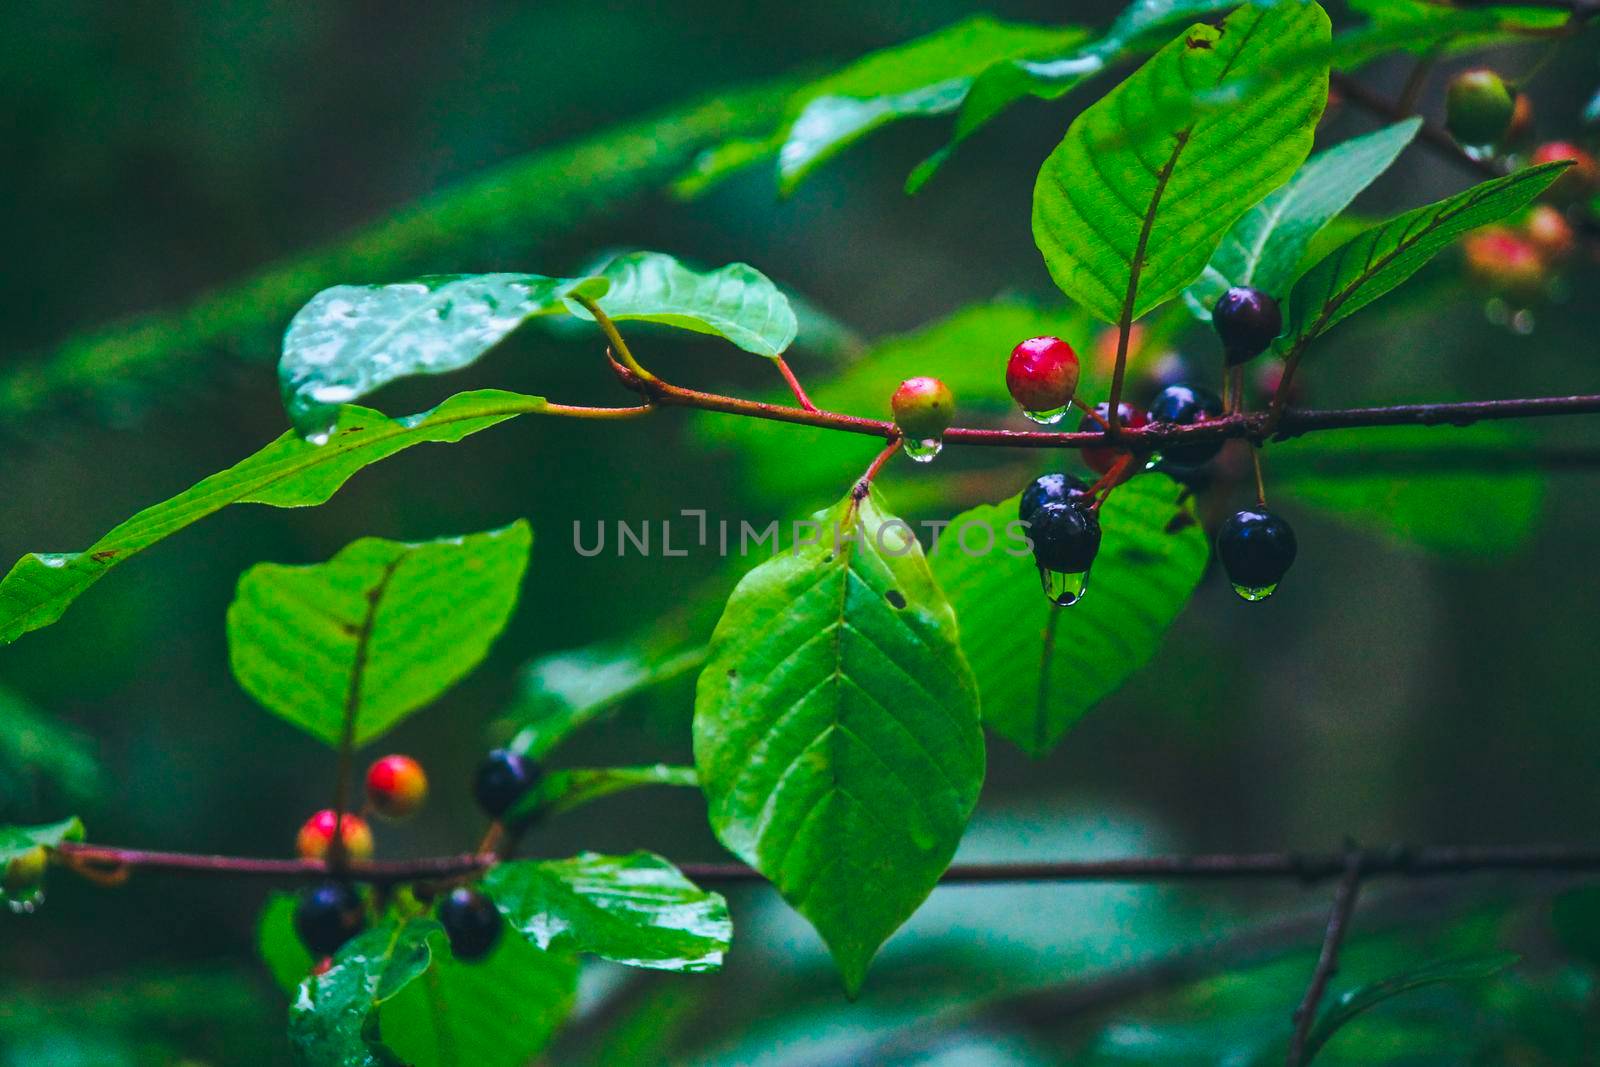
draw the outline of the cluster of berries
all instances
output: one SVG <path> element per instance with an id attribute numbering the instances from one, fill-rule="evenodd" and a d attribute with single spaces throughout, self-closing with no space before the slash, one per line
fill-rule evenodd
<path id="1" fill-rule="evenodd" d="M 1220 439 L 1168 446 L 1160 456 L 1141 454 L 1112 442 L 1082 448 L 1083 462 L 1100 477 L 1093 485 L 1064 472 L 1042 475 L 1022 493 L 1018 518 L 1027 525 L 1045 594 L 1060 607 L 1077 603 L 1087 591 L 1088 577 L 1102 539 L 1098 510 L 1105 491 L 1144 470 L 1158 468 L 1182 480 L 1197 473 L 1221 451 Z M 1293 533 L 1286 521 L 1261 507 L 1238 511 L 1221 526 L 1217 553 L 1238 595 L 1250 601 L 1269 597 L 1292 563 L 1297 549 Z M 1005 377 L 1011 395 L 1029 418 L 1044 425 L 1058 422 L 1075 403 L 1081 362 L 1070 344 L 1055 336 L 1025 339 L 1011 351 Z M 1282 312 L 1274 297 L 1251 287 L 1234 287 L 1220 297 L 1211 315 L 1230 369 L 1264 354 L 1283 328 Z M 908 449 L 917 442 L 917 459 L 930 459 L 953 419 L 954 403 L 949 389 L 938 379 L 921 377 L 905 380 L 891 398 L 892 413 Z M 1117 424 L 1132 430 L 1151 425 L 1192 426 L 1221 417 L 1225 408 L 1215 392 L 1181 381 L 1163 388 L 1145 410 L 1128 403 L 1118 403 Z M 1110 405 L 1103 403 L 1086 411 L 1077 429 L 1090 432 L 1108 428 Z"/>
<path id="2" fill-rule="evenodd" d="M 331 966 L 331 954 L 367 926 L 368 904 L 358 889 L 346 880 L 331 880 L 314 885 L 300 896 L 294 915 L 294 930 L 310 952 L 321 958 L 317 974 Z M 499 911 L 489 896 L 470 886 L 455 886 L 437 903 L 436 916 L 448 935 L 454 957 L 467 962 L 484 958 L 498 942 L 503 924 Z M 393 754 L 373 762 L 366 776 L 367 809 L 388 819 L 403 819 L 415 814 L 422 806 L 429 790 L 426 775 L 414 758 Z M 543 776 L 537 762 L 505 749 L 492 750 L 476 770 L 472 790 L 479 805 L 491 818 L 499 820 L 534 789 Z M 305 859 L 328 859 L 337 833 L 343 859 L 360 861 L 370 858 L 373 848 L 373 833 L 364 815 L 326 810 L 315 813 L 302 827 L 297 838 L 298 853 Z M 423 886 L 414 887 L 419 900 L 426 896 Z"/>
<path id="3" fill-rule="evenodd" d="M 1600 162 L 1581 147 L 1565 140 L 1543 142 L 1526 155 L 1530 166 L 1568 160 L 1574 164 L 1546 193 L 1547 202 L 1531 208 L 1516 224 L 1493 224 L 1473 232 L 1462 243 L 1469 277 L 1493 294 L 1526 308 L 1547 295 L 1578 247 L 1571 216 L 1590 210 L 1589 203 L 1600 191 Z M 1481 68 L 1465 71 L 1451 80 L 1447 91 L 1446 124 L 1451 134 L 1470 152 L 1482 158 L 1503 155 L 1532 138 L 1532 108 L 1525 94 L 1514 93 L 1497 72 Z M 1531 319 L 1512 317 L 1512 326 Z"/>

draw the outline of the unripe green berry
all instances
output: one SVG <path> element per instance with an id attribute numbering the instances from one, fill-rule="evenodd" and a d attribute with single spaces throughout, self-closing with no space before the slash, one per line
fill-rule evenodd
<path id="1" fill-rule="evenodd" d="M 895 423 L 903 436 L 916 441 L 939 438 L 949 427 L 954 419 L 954 403 L 952 394 L 941 380 L 929 377 L 915 377 L 903 381 L 891 398 L 891 407 Z"/>
<path id="2" fill-rule="evenodd" d="M 0 887 L 7 893 L 15 894 L 27 892 L 36 888 L 42 883 L 48 866 L 49 858 L 47 850 L 42 846 L 36 846 L 12 858 L 5 866 L 3 878 L 0 878 Z"/>
<path id="3" fill-rule="evenodd" d="M 1514 98 L 1504 81 L 1496 72 L 1486 69 L 1475 69 L 1458 74 L 1449 84 L 1447 95 L 1447 127 L 1454 138 L 1463 145 L 1476 146 L 1494 145 L 1502 141 L 1511 125 L 1516 106 Z"/>

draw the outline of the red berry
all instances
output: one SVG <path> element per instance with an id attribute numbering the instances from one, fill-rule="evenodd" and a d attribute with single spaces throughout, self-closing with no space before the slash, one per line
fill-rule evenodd
<path id="1" fill-rule="evenodd" d="M 310 972 L 312 976 L 320 976 L 328 972 L 333 967 L 333 959 L 331 955 L 323 957 L 315 963 Z"/>
<path id="2" fill-rule="evenodd" d="M 422 768 L 412 757 L 397 754 L 386 756 L 374 762 L 369 769 L 366 778 L 366 792 L 372 808 L 384 817 L 400 819 L 413 815 L 422 807 L 428 792 L 428 780 Z"/>
<path id="3" fill-rule="evenodd" d="M 1095 445 L 1081 449 L 1082 458 L 1091 469 L 1103 475 L 1108 473 L 1120 458 L 1128 454 L 1127 450 L 1105 445 Z M 1125 402 L 1118 405 L 1119 426 L 1129 429 L 1137 429 L 1149 423 L 1147 412 Z M 1080 431 L 1094 432 L 1102 429 L 1100 422 L 1085 414 L 1078 427 Z M 1100 419 L 1108 419 L 1110 405 L 1101 402 L 1095 410 Z M 1130 464 L 1126 470 L 1124 480 L 1136 473 L 1135 466 Z"/>
<path id="4" fill-rule="evenodd" d="M 1525 300 L 1539 297 L 1549 274 L 1546 262 L 1535 245 L 1507 227 L 1495 225 L 1481 228 L 1463 239 L 1466 267 L 1473 279 L 1491 291 Z"/>
<path id="5" fill-rule="evenodd" d="M 1059 420 L 1060 416 L 1071 403 L 1079 381 L 1080 369 L 1078 356 L 1067 342 L 1052 336 L 1041 336 L 1024 340 L 1013 348 L 1006 369 L 1006 382 L 1011 395 L 1028 415 L 1038 421 L 1052 423 Z"/>
<path id="6" fill-rule="evenodd" d="M 903 381 L 891 398 L 891 408 L 895 422 L 905 439 L 920 441 L 939 438 L 953 421 L 954 409 L 953 397 L 947 386 L 938 379 L 930 377 L 915 377 Z"/>
<path id="7" fill-rule="evenodd" d="M 297 839 L 297 852 L 304 859 L 322 859 L 326 857 L 333 839 L 337 822 L 336 813 L 331 809 L 322 809 L 309 818 L 299 832 Z M 373 836 L 367 822 L 358 815 L 346 812 L 342 824 L 342 838 L 346 858 L 358 860 L 370 858 L 373 851 Z"/>
<path id="8" fill-rule="evenodd" d="M 1600 163 L 1591 155 L 1570 142 L 1556 141 L 1540 145 L 1529 158 L 1532 165 L 1570 160 L 1575 162 L 1547 191 L 1549 198 L 1562 203 L 1581 202 L 1600 190 Z"/>
<path id="9" fill-rule="evenodd" d="M 1576 239 L 1572 226 L 1557 208 L 1541 203 L 1532 209 L 1523 225 L 1523 231 L 1528 240 L 1549 262 L 1558 263 L 1570 258 L 1576 247 Z"/>

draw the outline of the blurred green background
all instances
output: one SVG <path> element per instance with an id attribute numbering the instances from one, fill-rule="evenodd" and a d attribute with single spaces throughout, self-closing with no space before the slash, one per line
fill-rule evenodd
<path id="1" fill-rule="evenodd" d="M 779 5 L 458 2 L 447 6 L 16 2 L 0 13 L 0 102 L 8 135 L 0 198 L 6 331 L 0 373 L 22 381 L 72 335 L 145 310 L 178 306 L 507 161 L 734 86 L 823 69 L 977 11 L 968 3 Z M 1278 598 L 1247 608 L 1210 575 L 1153 663 L 1037 763 L 994 739 L 972 856 L 1036 858 L 1163 850 L 1324 849 L 1341 843 L 1593 841 L 1600 810 L 1596 776 L 1600 576 L 1586 561 L 1600 531 L 1594 471 L 1551 473 L 1535 535 L 1511 555 L 1441 557 L 1290 504 L 1301 560 Z M 360 475 L 324 508 L 233 508 L 160 545 L 90 594 L 57 625 L 0 651 L 0 683 L 90 741 L 101 770 L 76 790 L 19 776 L 0 790 L 0 823 L 82 814 L 95 841 L 242 854 L 288 855 L 298 823 L 329 800 L 334 755 L 250 702 L 229 676 L 222 620 L 237 576 L 252 563 L 322 561 L 358 535 L 424 539 L 531 518 L 539 539 L 518 614 L 482 670 L 382 743 L 423 759 L 436 796 L 417 824 L 380 830 L 380 857 L 457 849 L 481 830 L 465 782 L 530 658 L 630 632 L 726 578 L 713 559 L 578 558 L 570 546 L 574 520 L 666 519 L 685 506 L 764 524 L 825 506 L 872 457 L 871 441 L 846 442 L 831 484 L 763 485 L 695 418 L 672 412 L 623 426 L 526 419 L 455 445 L 412 450 Z M 1047 302 L 1053 289 L 1029 234 L 1029 200 L 1037 166 L 1092 90 L 1063 104 L 1024 103 L 979 137 L 915 200 L 901 194 L 903 175 L 943 140 L 943 121 L 897 125 L 832 163 L 785 200 L 761 167 L 690 203 L 651 188 L 572 224 L 548 218 L 405 266 L 402 273 L 522 269 L 560 275 L 615 247 L 655 248 L 708 264 L 747 260 L 827 316 L 805 325 L 791 364 L 811 382 L 876 338 L 910 330 L 1004 293 Z M 1083 975 L 1202 939 L 1248 918 L 1323 906 L 1321 893 L 1036 887 L 945 889 L 887 951 L 883 979 L 852 1009 L 836 994 L 814 935 L 761 890 L 734 896 L 740 942 L 724 976 L 646 982 L 597 971 L 568 1057 L 633 1062 L 583 1041 L 640 1002 L 645 1063 L 679 1019 L 684 1049 L 727 1043 L 731 1062 L 869 1062 L 812 1043 L 879 1022 L 927 996 L 944 1012 L 978 992 Z M 145 876 L 112 893 L 57 876 L 39 916 L 0 916 L 0 1062 L 121 1062 L 73 1012 L 215 1063 L 282 1061 L 282 1002 L 254 960 L 254 921 L 267 887 Z M 109 375 L 22 416 L 2 411 L 0 556 L 80 547 L 125 517 L 247 454 L 283 430 L 269 333 L 195 352 L 171 378 Z M 1569 302 L 1540 307 L 1531 336 L 1493 328 L 1448 255 L 1408 287 L 1334 333 L 1304 371 L 1313 405 L 1593 391 L 1596 266 L 1573 268 Z M 526 331 L 469 373 L 390 389 L 377 406 L 408 413 L 469 385 L 492 384 L 571 402 L 621 402 L 589 336 Z M 610 799 L 529 839 L 536 853 L 647 847 L 681 861 L 720 858 L 692 792 Z M 688 686 L 677 685 L 584 733 L 558 754 L 575 765 L 687 759 Z M 765 391 L 767 367 L 717 342 L 639 331 L 640 355 L 671 380 Z M 1582 46 L 1562 52 L 1531 86 L 1542 135 L 1574 135 L 1600 69 Z M 1472 175 L 1414 147 L 1357 207 L 1375 215 L 1462 189 Z M 1062 1045 L 1025 1024 L 955 1023 L 949 1062 L 1028 1063 Z M 901 469 L 885 488 L 918 518 L 1009 495 L 1041 468 L 1037 457 L 1007 457 L 1012 467 L 936 503 Z M 1120 4 L 991 4 L 996 16 L 1104 25 Z M 1304 960 L 1254 984 L 1276 1026 L 1304 985 Z M 1592 443 L 1592 425 L 1558 420 L 1527 429 L 1526 448 Z M 1347 107 L 1323 131 L 1328 143 L 1374 125 Z M 1202 369 L 1217 364 L 1210 338 L 1194 331 L 1179 346 Z M 159 977 L 168 1000 L 118 995 L 143 973 Z M 1362 75 L 1392 93 L 1408 67 L 1393 60 Z M 1492 55 L 1507 71 L 1527 70 L 1542 53 L 1523 47 Z M 969 353 L 999 377 L 1004 347 Z M 788 1030 L 785 1004 L 816 1001 Z M 1439 78 L 1422 106 L 1439 115 Z"/>

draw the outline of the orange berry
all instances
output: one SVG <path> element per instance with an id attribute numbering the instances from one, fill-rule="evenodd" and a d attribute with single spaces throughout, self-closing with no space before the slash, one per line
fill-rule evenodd
<path id="1" fill-rule="evenodd" d="M 297 839 L 297 852 L 304 859 L 324 859 L 332 842 L 338 820 L 333 809 L 322 809 L 309 818 L 299 832 Z M 373 836 L 367 822 L 358 815 L 346 812 L 343 818 L 341 835 L 347 859 L 364 860 L 371 857 L 374 845 Z"/>
<path id="2" fill-rule="evenodd" d="M 428 795 L 428 783 L 426 775 L 419 763 L 411 757 L 397 754 L 386 756 L 374 762 L 369 769 L 366 778 L 366 793 L 373 809 L 385 817 L 396 819 L 407 818 L 420 810 Z"/>
<path id="3" fill-rule="evenodd" d="M 1468 235 L 1463 241 L 1467 270 L 1474 279 L 1495 292 L 1526 299 L 1537 297 L 1542 291 L 1548 272 L 1545 259 L 1533 244 L 1507 227 L 1497 225 L 1485 227 Z"/>
<path id="4" fill-rule="evenodd" d="M 1569 258 L 1576 248 L 1576 238 L 1572 227 L 1560 210 L 1550 205 L 1540 204 L 1532 209 L 1523 224 L 1524 235 L 1551 263 L 1559 263 Z"/>
<path id="5" fill-rule="evenodd" d="M 1600 163 L 1590 154 L 1570 142 L 1556 141 L 1540 145 L 1530 156 L 1530 165 L 1536 165 L 1572 159 L 1575 163 L 1548 189 L 1547 194 L 1551 199 L 1562 203 L 1581 202 L 1600 190 Z"/>

